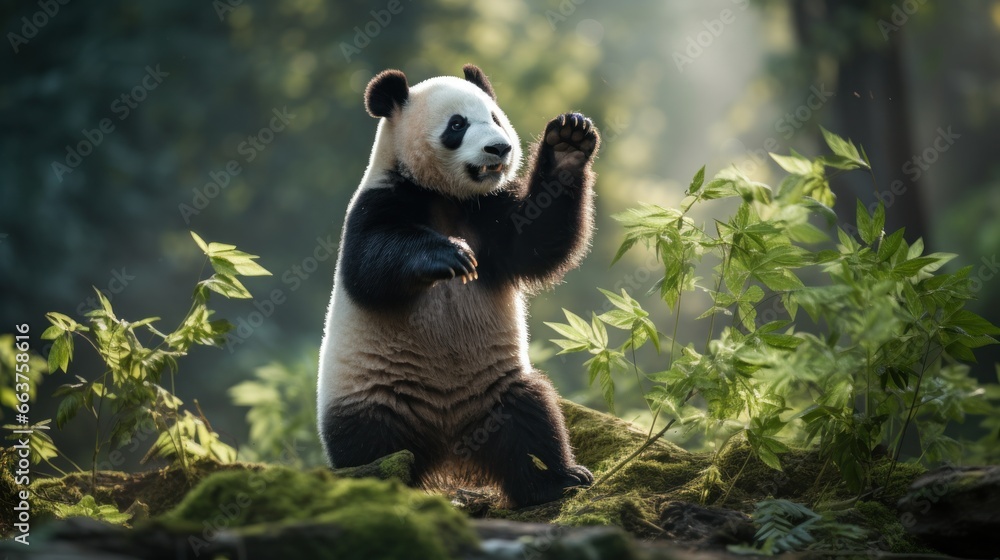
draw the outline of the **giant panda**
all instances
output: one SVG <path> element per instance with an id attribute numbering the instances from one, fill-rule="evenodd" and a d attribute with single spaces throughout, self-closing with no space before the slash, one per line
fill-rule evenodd
<path id="1" fill-rule="evenodd" d="M 593 474 L 575 462 L 554 387 L 528 360 L 525 296 L 560 279 L 580 262 L 589 245 L 592 229 L 593 161 L 600 139 L 592 120 L 571 112 L 550 120 L 530 156 L 527 172 L 519 176 L 522 155 L 518 136 L 498 104 L 491 82 L 477 66 L 465 65 L 463 77 L 437 76 L 410 87 L 403 72 L 388 69 L 372 78 L 365 91 L 366 111 L 380 120 L 367 169 L 347 209 L 321 351 L 318 378 L 319 434 L 332 467 L 358 466 L 405 448 L 414 454 L 414 479 L 428 487 L 446 480 L 472 482 L 499 489 L 507 505 L 519 507 L 557 500 L 567 488 L 591 485 Z"/>

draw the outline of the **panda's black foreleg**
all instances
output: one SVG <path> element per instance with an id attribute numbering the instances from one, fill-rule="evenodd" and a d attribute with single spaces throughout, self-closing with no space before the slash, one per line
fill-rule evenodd
<path id="1" fill-rule="evenodd" d="M 336 468 L 354 467 L 368 464 L 378 459 L 404 449 L 413 452 L 415 459 L 411 475 L 413 482 L 420 482 L 429 469 L 431 452 L 422 442 L 427 441 L 413 427 L 413 423 L 408 421 L 390 408 L 383 405 L 367 405 L 366 409 L 362 410 L 333 406 L 328 408 L 322 418 L 321 436 L 331 467 Z"/>
<path id="2" fill-rule="evenodd" d="M 523 198 L 509 210 L 510 216 L 505 222 L 512 226 L 510 260 L 511 267 L 517 276 L 543 280 L 557 277 L 576 264 L 588 245 L 592 229 L 592 184 L 595 179 L 590 167 L 600 141 L 599 135 L 591 120 L 578 113 L 568 113 L 549 121 L 536 151 Z"/>
<path id="3" fill-rule="evenodd" d="M 406 306 L 435 281 L 460 277 L 470 281 L 476 278 L 477 259 L 464 239 L 442 235 L 415 218 L 414 214 L 419 216 L 426 201 L 414 195 L 418 188 L 373 188 L 361 193 L 355 201 L 348 216 L 343 239 L 339 267 L 345 289 L 354 302 L 369 309 L 396 311 Z"/>
<path id="4" fill-rule="evenodd" d="M 497 406 L 485 417 L 466 430 L 471 437 L 476 437 L 470 459 L 477 462 L 480 470 L 486 473 L 500 488 L 514 507 L 523 507 L 560 499 L 567 488 L 591 485 L 594 477 L 587 468 L 575 463 L 555 391 L 548 380 L 539 374 L 532 374 L 513 384 L 501 398 Z M 482 439 L 475 436 L 478 432 L 484 432 Z"/>

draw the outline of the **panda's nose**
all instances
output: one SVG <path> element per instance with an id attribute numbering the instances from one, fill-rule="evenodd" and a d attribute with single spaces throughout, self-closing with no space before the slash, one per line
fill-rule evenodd
<path id="1" fill-rule="evenodd" d="M 511 145 L 504 143 L 496 143 L 498 144 L 488 145 L 483 148 L 484 152 L 493 155 L 500 157 L 504 157 L 511 149 Z"/>

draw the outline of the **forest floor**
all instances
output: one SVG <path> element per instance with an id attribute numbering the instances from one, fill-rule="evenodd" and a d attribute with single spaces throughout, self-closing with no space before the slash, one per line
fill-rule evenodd
<path id="1" fill-rule="evenodd" d="M 895 507 L 924 469 L 883 459 L 873 468 L 873 480 L 882 481 L 878 491 L 859 496 L 847 490 L 835 468 L 821 460 L 815 452 L 793 450 L 782 457 L 783 471 L 775 471 L 754 458 L 745 444 L 729 445 L 720 457 L 689 452 L 660 440 L 609 478 L 559 501 L 514 511 L 497 507 L 498 497 L 486 491 L 455 488 L 430 493 L 406 487 L 412 455 L 402 451 L 363 468 L 302 471 L 272 465 L 240 463 L 224 465 L 206 462 L 133 474 L 116 472 L 76 473 L 63 478 L 38 480 L 32 484 L 31 545 L 0 542 L 0 553 L 16 558 L 30 551 L 31 558 L 299 558 L 491 558 L 688 559 L 743 558 L 757 528 L 749 516 L 758 501 L 780 497 L 829 512 L 825 516 L 839 527 L 854 526 L 861 532 L 850 537 L 819 539 L 805 552 L 783 554 L 789 558 L 949 558 L 917 542 L 902 526 Z M 564 400 L 563 406 L 577 460 L 591 469 L 598 478 L 638 448 L 648 436 L 623 421 Z M 6 473 L 0 480 L 0 531 L 6 537 L 16 536 L 13 513 L 16 502 L 13 484 Z M 89 511 L 89 518 L 73 517 Z"/>

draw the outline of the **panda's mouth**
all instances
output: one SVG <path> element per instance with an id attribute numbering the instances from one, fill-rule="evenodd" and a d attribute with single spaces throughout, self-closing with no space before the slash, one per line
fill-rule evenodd
<path id="1" fill-rule="evenodd" d="M 492 179 L 500 177 L 505 169 L 505 164 L 502 162 L 490 165 L 478 165 L 467 164 L 467 170 L 471 178 L 476 181 L 481 181 L 487 179 Z"/>

